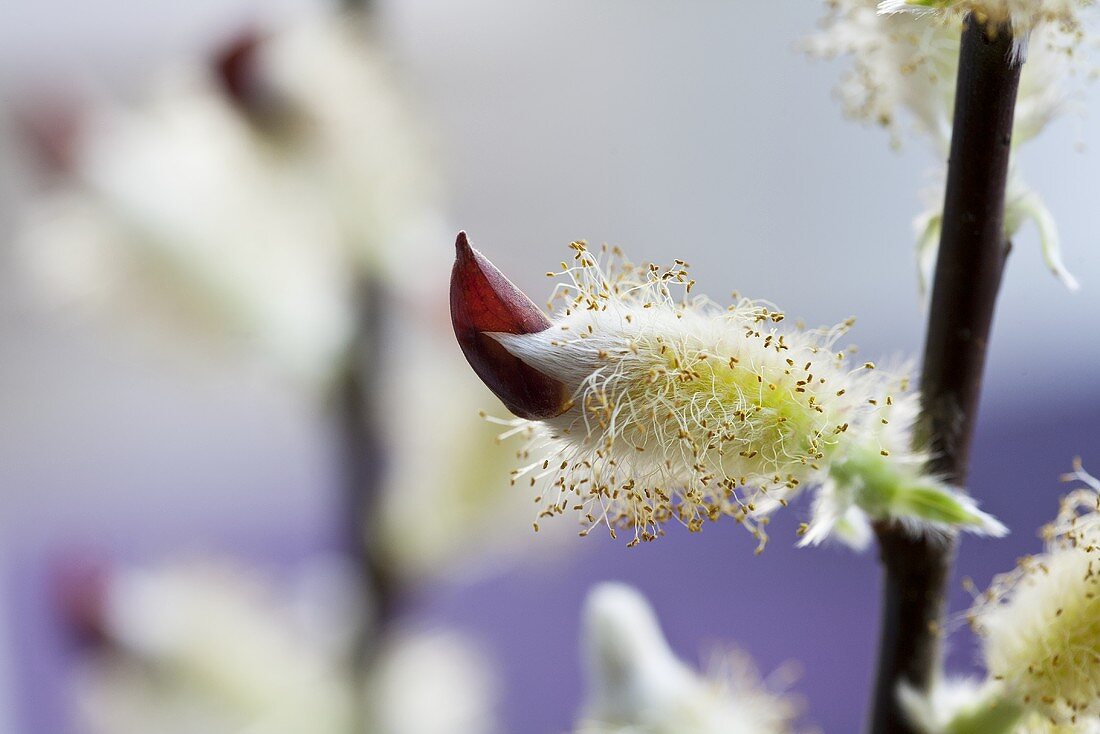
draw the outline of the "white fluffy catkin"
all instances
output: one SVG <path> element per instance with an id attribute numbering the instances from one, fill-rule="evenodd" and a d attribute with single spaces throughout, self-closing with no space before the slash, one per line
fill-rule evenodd
<path id="1" fill-rule="evenodd" d="M 785 315 L 767 303 L 742 299 L 726 309 L 704 298 L 690 296 L 693 284 L 684 261 L 667 268 L 630 264 L 617 249 L 603 251 L 602 261 L 577 241 L 572 264 L 561 264 L 566 280 L 555 291 L 558 312 L 551 328 L 532 334 L 493 334 L 507 350 L 534 368 L 563 382 L 574 395 L 568 410 L 546 421 L 511 421 L 512 433 L 526 433 L 531 440 L 521 454 L 527 463 L 514 474 L 539 488 L 543 517 L 578 510 L 586 525 L 583 535 L 596 525 L 633 530 L 632 543 L 656 539 L 666 523 L 677 522 L 698 531 L 706 521 L 730 516 L 750 530 L 763 548 L 768 513 L 808 486 L 835 485 L 829 472 L 848 459 L 874 457 L 905 473 L 919 470 L 924 457 L 911 451 L 909 429 L 914 412 L 905 379 L 884 372 L 835 347 L 852 322 L 825 329 L 785 328 Z M 852 491 L 839 503 L 831 503 L 829 529 L 859 497 Z"/>

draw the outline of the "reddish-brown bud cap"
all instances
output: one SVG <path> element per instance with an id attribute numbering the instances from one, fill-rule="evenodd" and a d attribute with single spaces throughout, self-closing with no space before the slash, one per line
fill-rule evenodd
<path id="1" fill-rule="evenodd" d="M 74 553 L 55 560 L 52 570 L 54 598 L 63 621 L 67 624 L 69 630 L 79 642 L 93 646 L 104 645 L 108 640 L 105 616 L 110 580 L 110 568 L 105 560 L 92 554 L 78 554 Z"/>
<path id="2" fill-rule="evenodd" d="M 236 37 L 218 53 L 214 60 L 214 67 L 225 91 L 233 101 L 244 107 L 249 107 L 260 83 L 256 66 L 256 58 L 263 40 L 259 34 L 250 28 Z"/>
<path id="3" fill-rule="evenodd" d="M 12 110 L 16 131 L 34 154 L 46 173 L 63 175 L 71 174 L 78 155 L 87 117 L 87 102 L 69 93 L 37 90 L 22 102 L 17 101 Z"/>
<path id="4" fill-rule="evenodd" d="M 529 366 L 511 354 L 486 332 L 518 334 L 536 333 L 551 327 L 551 322 L 533 302 L 504 276 L 490 261 L 470 246 L 465 232 L 459 232 L 456 243 L 456 261 L 452 271 L 450 298 L 452 321 L 456 336 L 466 358 L 476 373 L 513 414 L 526 419 L 543 419 L 559 415 L 568 408 L 569 392 L 563 383 Z"/>
<path id="5" fill-rule="evenodd" d="M 266 77 L 262 63 L 262 56 L 267 37 L 255 28 L 246 28 L 230 40 L 215 56 L 212 61 L 213 70 L 229 100 L 253 123 L 263 128 L 274 128 L 291 121 L 293 114 L 288 102 Z"/>

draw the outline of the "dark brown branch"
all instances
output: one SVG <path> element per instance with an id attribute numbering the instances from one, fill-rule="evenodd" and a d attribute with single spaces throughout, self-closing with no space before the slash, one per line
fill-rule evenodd
<path id="1" fill-rule="evenodd" d="M 990 29 L 968 16 L 963 30 L 941 239 L 932 294 L 922 373 L 922 413 L 916 440 L 934 456 L 928 469 L 960 487 L 967 483 L 969 451 L 978 405 L 989 333 L 1008 249 L 1003 222 L 1013 117 L 1021 64 L 1013 57 L 1011 31 L 1005 27 Z M 903 680 L 919 688 L 928 687 L 941 656 L 938 629 L 955 544 L 911 537 L 895 526 L 881 523 L 876 529 L 884 571 L 883 605 L 878 665 L 870 727 L 872 734 L 912 733 L 898 706 L 897 685 Z"/>
<path id="2" fill-rule="evenodd" d="M 363 12 L 375 11 L 378 4 L 378 0 L 342 0 L 341 5 L 345 10 Z"/>
<path id="3" fill-rule="evenodd" d="M 383 371 L 382 358 L 385 353 L 385 287 L 377 278 L 365 277 L 358 282 L 355 295 L 356 331 L 344 370 L 340 376 L 335 397 L 345 464 L 343 500 L 340 520 L 344 524 L 341 535 L 345 553 L 353 560 L 362 594 L 364 616 L 360 619 L 351 651 L 351 674 L 357 691 L 364 691 L 369 670 L 384 633 L 395 614 L 400 594 L 399 586 L 380 551 L 378 535 L 379 505 L 384 495 L 386 453 L 378 403 L 382 388 L 377 379 Z"/>
<path id="4" fill-rule="evenodd" d="M 378 401 L 382 390 L 377 378 L 385 370 L 381 360 L 385 352 L 385 302 L 384 285 L 375 278 L 365 277 L 356 286 L 356 330 L 352 349 L 339 385 L 338 404 L 346 463 L 344 504 L 341 521 L 345 523 L 343 536 L 347 551 L 354 560 L 370 604 L 371 615 L 377 623 L 385 620 L 392 611 L 396 589 L 383 559 L 379 558 L 377 531 L 378 505 L 383 495 L 386 468 L 384 438 L 380 425 Z"/>

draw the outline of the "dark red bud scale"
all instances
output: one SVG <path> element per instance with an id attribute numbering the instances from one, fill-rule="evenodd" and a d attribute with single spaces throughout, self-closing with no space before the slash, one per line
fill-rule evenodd
<path id="1" fill-rule="evenodd" d="M 256 65 L 257 58 L 263 39 L 259 33 L 252 29 L 248 29 L 237 36 L 215 56 L 213 65 L 225 91 L 233 101 L 244 107 L 248 107 L 255 95 L 260 82 Z"/>
<path id="2" fill-rule="evenodd" d="M 109 637 L 106 619 L 111 570 L 106 561 L 91 554 L 73 553 L 57 560 L 52 569 L 54 601 L 69 630 L 80 643 L 96 646 L 106 645 Z"/>
<path id="3" fill-rule="evenodd" d="M 212 61 L 213 68 L 227 97 L 250 122 L 269 132 L 278 131 L 294 121 L 295 111 L 290 101 L 274 86 L 265 71 L 262 57 L 268 37 L 255 28 L 246 28 L 217 53 Z"/>
<path id="4" fill-rule="evenodd" d="M 531 367 L 510 353 L 486 332 L 525 334 L 541 332 L 551 327 L 551 322 L 539 308 L 486 258 L 470 246 L 465 232 L 459 232 L 456 242 L 456 260 L 452 271 L 450 297 L 452 322 L 459 345 L 474 371 L 504 404 L 507 409 L 519 417 L 534 420 L 549 418 L 560 414 L 568 408 L 569 392 L 563 383 Z"/>
<path id="5" fill-rule="evenodd" d="M 39 92 L 27 104 L 16 105 L 12 111 L 12 118 L 17 132 L 49 173 L 65 175 L 71 173 L 78 153 L 87 115 L 86 105 L 79 99 L 65 96 L 53 96 L 50 92 Z"/>

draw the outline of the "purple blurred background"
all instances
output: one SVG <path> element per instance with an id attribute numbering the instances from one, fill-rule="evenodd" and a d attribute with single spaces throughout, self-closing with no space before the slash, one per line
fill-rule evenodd
<path id="1" fill-rule="evenodd" d="M 711 527 L 696 536 L 674 530 L 663 541 L 629 550 L 596 534 L 581 542 L 583 551 L 564 560 L 517 568 L 487 580 L 451 584 L 416 597 L 410 612 L 419 623 L 447 622 L 473 634 L 501 666 L 506 683 L 503 714 L 505 732 L 559 732 L 569 729 L 580 693 L 577 613 L 585 593 L 594 582 L 611 579 L 633 582 L 652 599 L 673 646 L 686 659 L 702 663 L 713 646 L 737 641 L 767 673 L 788 661 L 797 661 L 802 674 L 795 688 L 806 702 L 809 720 L 829 733 L 859 729 L 871 676 L 877 621 L 878 570 L 872 554 L 857 555 L 837 547 L 814 552 L 791 547 L 797 511 L 778 518 L 769 547 L 759 558 L 752 555 L 753 540 L 730 524 Z M 54 522 L 9 540 L 3 593 L 8 602 L 10 663 L 19 732 L 67 732 L 66 673 L 74 649 L 57 615 L 47 578 L 57 551 L 83 540 L 100 547 L 106 539 L 121 558 L 139 560 L 166 554 L 182 545 L 230 552 L 278 570 L 325 546 L 328 526 L 322 514 L 305 524 L 298 513 L 275 512 L 260 498 L 227 517 L 220 509 L 177 518 L 163 503 L 134 506 L 96 518 L 84 510 L 84 522 Z M 972 488 L 989 510 L 1015 530 L 1004 542 L 966 538 L 961 547 L 950 607 L 957 615 L 970 601 L 959 580 L 969 576 L 983 588 L 993 574 L 1006 570 L 1018 556 L 1039 550 L 1034 528 L 1052 514 L 1062 489 L 1055 479 L 1065 468 L 1075 446 L 1100 433 L 1100 418 L 1094 401 L 1058 411 L 1036 407 L 988 408 L 983 415 L 976 444 Z M 967 629 L 960 629 L 950 640 L 949 668 L 957 672 L 975 671 L 973 641 Z M 257 477 L 257 485 L 270 488 L 273 483 Z M 1094 450 L 1084 460 L 1100 461 Z"/>
<path id="2" fill-rule="evenodd" d="M 700 290 L 720 299 L 733 288 L 775 301 L 793 315 L 821 323 L 859 316 L 852 339 L 877 358 L 919 351 L 922 322 L 908 228 L 929 161 L 917 145 L 892 153 L 882 133 L 845 122 L 829 95 L 839 70 L 804 60 L 796 46 L 821 14 L 823 2 L 671 4 L 633 0 L 538 2 L 534 0 L 393 0 L 379 4 L 384 40 L 430 129 L 450 196 L 448 216 L 522 286 L 537 295 L 570 239 L 610 240 L 640 259 L 682 257 L 695 264 Z M 49 579 L 59 557 L 83 549 L 121 561 L 143 562 L 187 551 L 230 553 L 279 572 L 336 543 L 338 467 L 326 418 L 274 380 L 245 371 L 226 372 L 104 341 L 36 306 L 0 248 L 0 625 L 0 730 L 33 734 L 72 733 L 68 689 L 74 646 L 58 616 Z M 520 564 L 463 575 L 415 594 L 407 606 L 416 623 L 454 625 L 482 641 L 502 670 L 504 731 L 557 733 L 569 729 L 581 695 L 577 637 L 581 599 L 592 583 L 611 578 L 635 583 L 651 599 L 677 652 L 698 662 L 715 643 L 735 643 L 750 652 L 765 673 L 788 661 L 798 661 L 808 720 L 828 732 L 855 732 L 863 719 L 877 630 L 879 572 L 872 553 L 793 549 L 794 530 L 809 508 L 803 503 L 776 519 L 766 553 L 754 558 L 752 539 L 728 522 L 630 550 L 595 533 L 565 554 L 540 550 L 540 537 Z M 980 587 L 1039 545 L 1034 530 L 1053 516 L 1073 456 L 1100 467 L 1100 388 L 1097 383 L 1100 259 L 1095 257 L 1095 146 L 1098 130 L 1058 123 L 1024 154 L 1029 180 L 1048 200 L 1064 234 L 1067 263 L 1084 284 L 1081 294 L 1067 295 L 1041 265 L 1033 232 L 1025 232 L 1010 263 L 988 366 L 990 375 L 974 450 L 971 492 L 1014 532 L 1005 541 L 963 541 L 950 608 L 966 608 L 960 578 L 971 576 Z M 92 11 L 72 1 L 0 8 L 0 90 L 10 102 L 34 83 L 62 87 L 76 75 L 121 91 L 139 82 L 142 69 L 207 47 L 208 39 L 262 12 L 260 2 L 203 2 L 171 7 L 113 0 Z M 23 197 L 17 167 L 6 166 L 0 195 L 0 235 L 11 236 Z M 949 665 L 958 672 L 970 669 L 974 643 L 962 630 L 951 640 Z M 10 133 L 0 145 L 0 161 L 20 158 Z M 291 14 L 308 2 L 281 2 L 278 11 Z M 450 259 L 450 241 L 440 241 L 436 257 Z"/>

